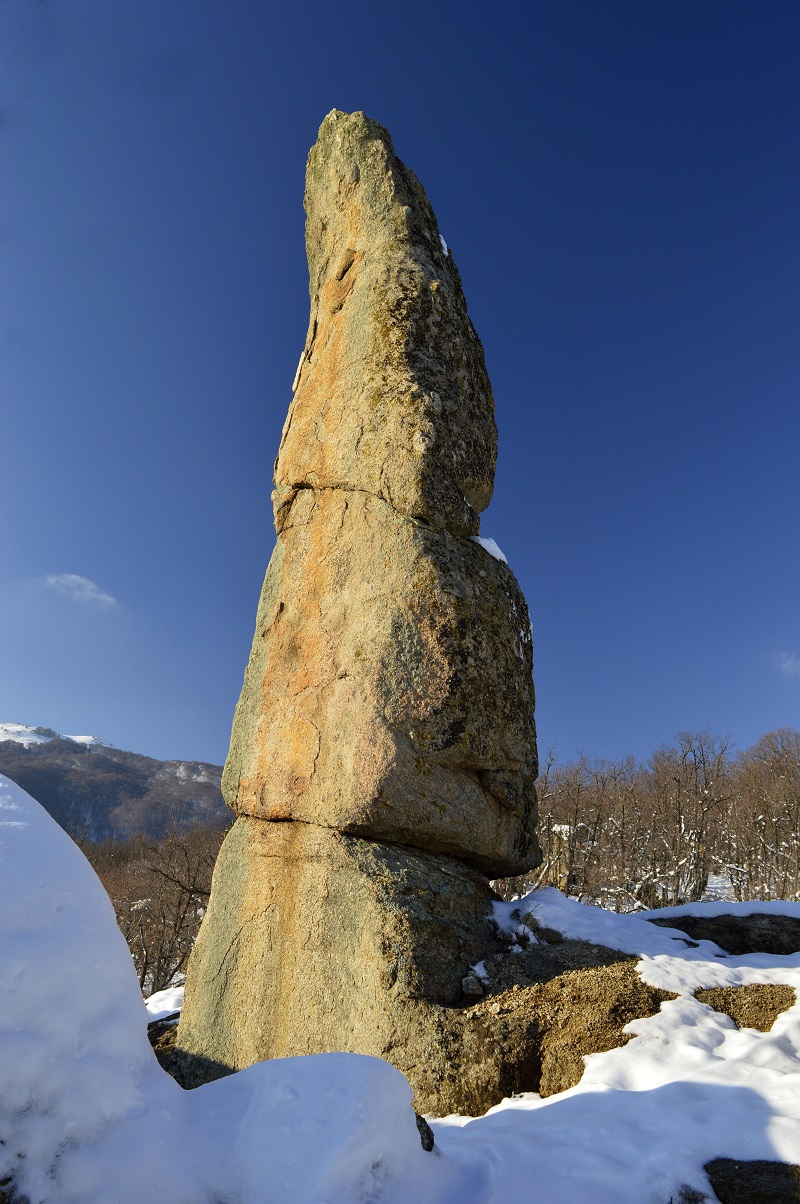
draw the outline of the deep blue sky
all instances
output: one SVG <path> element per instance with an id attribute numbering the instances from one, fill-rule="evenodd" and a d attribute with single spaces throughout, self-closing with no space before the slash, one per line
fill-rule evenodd
<path id="1" fill-rule="evenodd" d="M 424 183 L 459 268 L 494 386 L 501 443 L 495 497 L 481 528 L 503 548 L 527 595 L 533 621 L 540 743 L 561 755 L 646 753 L 680 729 L 707 725 L 745 746 L 770 727 L 800 725 L 800 475 L 800 6 L 793 0 L 548 0 L 544 2 L 271 5 L 260 0 L 0 0 L 0 505 L 0 718 L 93 735 L 154 756 L 223 760 L 251 638 L 260 584 L 272 544 L 270 475 L 308 317 L 302 202 L 305 155 L 329 109 L 361 110 L 390 127 L 397 151 Z"/>

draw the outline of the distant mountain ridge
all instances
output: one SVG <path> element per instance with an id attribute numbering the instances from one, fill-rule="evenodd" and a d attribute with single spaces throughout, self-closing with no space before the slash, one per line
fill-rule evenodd
<path id="1" fill-rule="evenodd" d="M 125 839 L 139 834 L 156 840 L 175 827 L 184 830 L 207 822 L 224 829 L 233 817 L 224 803 L 220 789 L 221 767 L 208 763 L 188 761 L 163 761 L 113 747 L 92 736 L 65 736 L 47 728 L 4 722 L 0 726 L 0 772 L 25 789 L 71 836 L 97 842 L 110 838 Z"/>

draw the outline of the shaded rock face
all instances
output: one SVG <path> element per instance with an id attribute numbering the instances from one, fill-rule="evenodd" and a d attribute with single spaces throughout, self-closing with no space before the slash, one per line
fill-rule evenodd
<path id="1" fill-rule="evenodd" d="M 380 1054 L 409 1075 L 421 1110 L 446 1103 L 436 1081 L 467 1057 L 445 1013 L 463 1002 L 462 984 L 470 967 L 495 949 L 488 878 L 518 874 L 538 863 L 534 782 L 537 773 L 530 623 L 524 598 L 509 568 L 472 539 L 492 492 L 496 447 L 493 401 L 480 343 L 469 320 L 457 271 L 418 180 L 396 158 L 387 131 L 362 115 L 332 112 L 309 156 L 306 196 L 311 321 L 276 464 L 274 502 L 278 541 L 268 569 L 223 780 L 224 799 L 239 816 L 219 855 L 209 908 L 191 961 L 177 1047 L 187 1082 L 270 1057 L 336 1050 Z"/>
<path id="2" fill-rule="evenodd" d="M 239 1068 L 260 1059 L 338 1050 L 384 1056 L 419 1082 L 415 1067 L 429 1061 L 435 1017 L 461 1003 L 461 968 L 477 961 L 494 938 L 487 914 L 492 896 L 485 878 L 459 862 L 393 845 L 367 841 L 313 825 L 239 819 L 227 838 L 218 860 L 208 913 L 196 945 L 179 1034 L 180 1048 L 199 1053 L 218 1067 Z M 198 1080 L 206 1074 L 200 1063 Z"/>
<path id="3" fill-rule="evenodd" d="M 683 931 L 696 940 L 708 939 L 714 942 L 727 952 L 736 956 L 757 952 L 762 952 L 785 956 L 800 951 L 800 918 L 773 914 L 754 913 L 750 915 L 728 915 L 709 916 L 679 915 L 673 918 L 668 916 L 649 919 L 654 924 Z"/>
<path id="4" fill-rule="evenodd" d="M 720 1204 L 798 1204 L 800 1200 L 800 1166 L 764 1160 L 742 1161 L 720 1158 L 707 1163 L 704 1168 Z"/>

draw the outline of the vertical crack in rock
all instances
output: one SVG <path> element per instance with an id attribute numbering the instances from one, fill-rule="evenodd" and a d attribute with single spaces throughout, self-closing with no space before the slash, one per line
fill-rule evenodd
<path id="1" fill-rule="evenodd" d="M 534 782 L 537 773 L 531 650 L 526 603 L 511 570 L 472 539 L 492 493 L 496 451 L 494 405 L 481 345 L 467 314 L 459 275 L 420 183 L 396 157 L 387 131 L 363 115 L 333 112 L 324 121 L 308 160 L 305 207 L 312 316 L 275 467 L 273 499 L 278 540 L 267 573 L 223 779 L 226 801 L 239 817 L 221 852 L 207 915 L 193 955 L 178 1043 L 184 1058 L 236 1068 L 264 1057 L 340 1049 L 384 1055 L 410 1074 L 428 1058 L 425 1009 L 461 1003 L 461 978 L 491 942 L 489 877 L 517 874 L 538 863 Z M 219 963 L 238 930 L 244 931 L 220 991 Z"/>

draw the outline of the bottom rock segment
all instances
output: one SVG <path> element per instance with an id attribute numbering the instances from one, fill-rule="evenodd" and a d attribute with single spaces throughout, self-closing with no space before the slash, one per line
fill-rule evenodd
<path id="1" fill-rule="evenodd" d="M 644 985 L 636 974 L 636 959 L 576 940 L 547 945 L 545 936 L 525 950 L 505 949 L 488 916 L 494 896 L 485 878 L 456 861 L 296 822 L 276 823 L 241 818 L 226 837 L 217 865 L 210 905 L 191 962 L 174 1063 L 178 1080 L 190 1087 L 267 1058 L 336 1051 L 365 1053 L 385 1058 L 405 1074 L 413 1087 L 417 1112 L 479 1114 L 517 1091 L 538 1091 L 545 1096 L 578 1083 L 583 1071 L 582 1056 L 626 1043 L 628 1020 L 655 1012 L 667 994 Z M 464 995 L 463 981 L 469 968 L 481 960 L 488 963 L 494 982 L 478 1002 Z"/>
<path id="2" fill-rule="evenodd" d="M 240 818 L 227 836 L 217 861 L 209 907 L 192 958 L 177 1043 L 188 1081 L 202 1081 L 266 1058 L 334 1051 L 368 1053 L 387 1058 L 416 1081 L 415 1065 L 429 1056 L 430 1035 L 425 1018 L 433 1004 L 448 1008 L 462 1001 L 462 977 L 493 947 L 494 931 L 488 918 L 493 894 L 485 877 L 455 860 L 348 836 L 330 829 L 294 822 L 276 823 Z"/>

